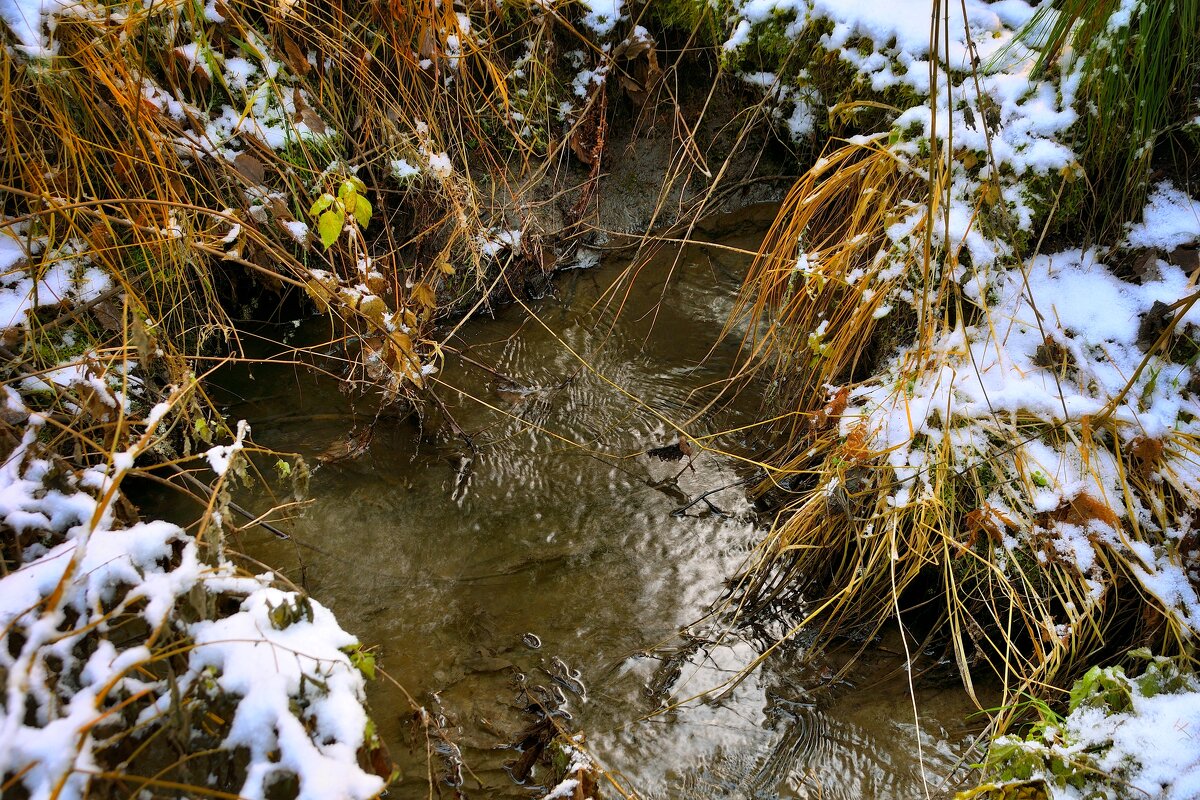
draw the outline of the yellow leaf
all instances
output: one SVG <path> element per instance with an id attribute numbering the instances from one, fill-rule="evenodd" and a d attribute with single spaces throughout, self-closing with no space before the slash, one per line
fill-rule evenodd
<path id="1" fill-rule="evenodd" d="M 1000 189 L 998 185 L 995 181 L 987 181 L 981 187 L 981 195 L 984 202 L 988 205 L 995 205 L 1000 199 Z"/>
<path id="2" fill-rule="evenodd" d="M 455 269 L 445 257 L 439 256 L 434 265 L 439 272 L 445 275 L 455 275 Z"/>
<path id="3" fill-rule="evenodd" d="M 331 292 L 325 285 L 316 280 L 310 280 L 305 283 L 305 289 L 307 293 L 313 301 L 319 313 L 324 314 L 329 310 L 329 301 L 331 298 Z"/>
<path id="4" fill-rule="evenodd" d="M 436 301 L 436 294 L 432 287 L 425 283 L 418 283 L 411 289 L 411 296 L 414 301 L 423 307 L 430 310 L 435 310 L 437 306 Z"/>
<path id="5" fill-rule="evenodd" d="M 359 311 L 370 320 L 378 327 L 383 327 L 385 314 L 387 313 L 387 306 L 383 299 L 375 295 L 369 295 L 364 297 L 359 305 Z"/>
<path id="6" fill-rule="evenodd" d="M 412 359 L 414 358 L 412 342 L 410 337 L 402 332 L 396 331 L 389 334 L 392 343 L 397 350 L 407 358 Z"/>

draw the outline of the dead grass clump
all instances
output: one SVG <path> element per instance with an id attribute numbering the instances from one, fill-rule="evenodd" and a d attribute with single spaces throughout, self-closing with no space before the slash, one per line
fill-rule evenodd
<path id="1" fill-rule="evenodd" d="M 1194 657 L 1193 634 L 1200 625 L 1200 590 L 1188 571 L 1200 464 L 1197 396 L 1186 386 L 1193 364 L 1172 354 L 1169 330 L 1152 342 L 1138 341 L 1137 325 L 1100 329 L 1080 308 L 1136 319 L 1153 312 L 1151 300 L 1108 270 L 1091 250 L 1065 250 L 1052 256 L 1022 252 L 1028 233 L 1048 230 L 1059 203 L 1021 225 L 1026 233 L 1009 241 L 1005 226 L 981 231 L 981 221 L 1015 209 L 1005 204 L 1039 177 L 991 162 L 987 178 L 950 147 L 978 127 L 950 112 L 948 132 L 931 123 L 854 141 L 821 158 L 791 191 L 746 281 L 744 296 L 731 327 L 743 326 L 744 376 L 760 378 L 779 436 L 760 491 L 780 504 L 776 525 L 736 587 L 743 606 L 800 612 L 797 627 L 815 631 L 817 648 L 846 636 L 863 643 L 897 618 L 919 634 L 913 647 L 936 646 L 955 659 L 969 691 L 982 673 L 999 679 L 1007 705 L 1024 695 L 1047 696 L 1095 664 L 1143 645 L 1164 656 Z M 1198 297 L 1187 278 L 1164 261 L 1148 280 L 1174 311 L 1168 327 L 1179 325 Z M 986 159 L 994 162 L 990 136 L 1004 136 L 999 116 L 985 127 Z M 989 76 L 975 73 L 962 83 L 982 94 Z M 875 342 L 882 333 L 896 344 L 881 358 Z M 937 120 L 940 98 L 929 98 L 922 111 Z M 1064 185 L 1075 174 L 1070 163 L 1060 175 Z"/>

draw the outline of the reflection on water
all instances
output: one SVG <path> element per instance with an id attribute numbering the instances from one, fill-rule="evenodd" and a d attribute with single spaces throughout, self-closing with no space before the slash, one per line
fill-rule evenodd
<path id="1" fill-rule="evenodd" d="M 527 720 L 516 703 L 514 676 L 571 687 L 573 669 L 587 691 L 565 692 L 573 722 L 599 758 L 645 796 L 681 798 L 924 797 L 917 760 L 918 737 L 931 775 L 949 772 L 962 748 L 968 703 L 957 689 L 920 688 L 922 719 L 918 736 L 899 655 L 880 650 L 853 683 L 833 682 L 831 665 L 799 664 L 798 646 L 773 652 L 751 677 L 715 701 L 694 700 L 646 718 L 664 705 L 720 684 L 756 657 L 765 643 L 731 636 L 717 644 L 716 627 L 695 626 L 689 647 L 673 633 L 701 617 L 764 531 L 739 486 L 751 472 L 731 456 L 699 449 L 678 460 L 652 458 L 645 451 L 679 444 L 665 420 L 684 423 L 732 364 L 737 346 L 716 343 L 747 260 L 726 248 L 694 246 L 664 255 L 642 270 L 631 293 L 615 292 L 615 304 L 596 303 L 626 264 L 566 272 L 554 284 L 555 295 L 532 305 L 533 317 L 517 307 L 465 326 L 450 344 L 490 371 L 448 358 L 439 392 L 464 437 L 435 422 L 380 420 L 363 456 L 315 469 L 310 504 L 289 527 L 310 550 L 257 533 L 244 535 L 241 548 L 306 585 L 352 631 L 381 650 L 381 664 L 418 699 L 436 697 L 468 768 L 463 789 L 469 797 L 530 796 L 502 768 L 515 753 L 495 748 L 513 740 Z M 358 410 L 328 381 L 282 367 L 229 370 L 221 379 L 230 417 L 248 419 L 260 444 L 313 457 L 344 437 Z M 409 709 L 402 695 L 377 681 L 371 700 L 382 732 L 406 775 L 395 796 L 428 797 L 425 743 L 408 747 Z M 774 209 L 751 209 L 702 233 L 730 248 L 755 246 Z M 696 439 L 750 421 L 757 401 L 745 396 L 732 407 L 686 424 Z M 711 442 L 731 452 L 746 444 L 726 435 Z"/>

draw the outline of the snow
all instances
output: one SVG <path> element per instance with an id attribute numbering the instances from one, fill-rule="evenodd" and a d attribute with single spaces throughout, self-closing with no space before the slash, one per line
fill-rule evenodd
<path id="1" fill-rule="evenodd" d="M 246 420 L 240 420 L 237 425 L 235 439 L 230 445 L 216 445 L 205 452 L 205 456 L 213 472 L 219 476 L 225 476 L 234 458 L 244 448 L 244 439 L 248 435 L 250 428 Z"/>
<path id="2" fill-rule="evenodd" d="M 506 230 L 494 228 L 478 235 L 476 241 L 481 255 L 488 258 L 494 258 L 506 250 L 516 251 L 520 246 L 522 235 L 520 230 Z"/>
<path id="3" fill-rule="evenodd" d="M 595 69 L 581 69 L 572 80 L 572 88 L 575 95 L 580 98 L 586 98 L 592 92 L 603 86 L 607 76 L 608 64 L 601 64 Z"/>
<path id="4" fill-rule="evenodd" d="M 541 798 L 541 800 L 561 800 L 565 798 L 574 798 L 582 780 L 578 776 L 596 770 L 596 765 L 593 759 L 580 748 L 581 737 L 577 735 L 571 738 L 570 744 L 561 743 L 562 756 L 570 758 L 564 771 L 565 777 Z"/>
<path id="5" fill-rule="evenodd" d="M 1126 241 L 1129 247 L 1144 248 L 1155 248 L 1166 251 L 1200 241 L 1200 200 L 1195 200 L 1168 182 L 1160 182 L 1151 192 L 1141 221 L 1130 226 Z"/>
<path id="6" fill-rule="evenodd" d="M 27 313 L 35 309 L 67 303 L 85 303 L 95 299 L 111 287 L 109 276 L 91 264 L 84 242 L 73 238 L 61 243 L 56 249 L 50 250 L 48 236 L 35 237 L 27 242 L 18 238 L 28 225 L 23 223 L 0 230 L 0 329 L 27 325 Z M 36 273 L 41 277 L 35 281 L 28 267 L 31 257 L 38 261 Z"/>
<path id="7" fill-rule="evenodd" d="M 748 19 L 742 19 L 737 24 L 731 36 L 722 46 L 723 50 L 733 52 L 748 43 L 752 26 Z"/>
<path id="8" fill-rule="evenodd" d="M 3 19 L 19 43 L 18 47 L 29 58 L 48 58 L 55 53 L 56 48 L 52 40 L 58 14 L 66 13 L 81 5 L 74 0 L 0 0 L 0 19 Z"/>
<path id="9" fill-rule="evenodd" d="M 609 34 L 615 27 L 621 16 L 624 0 L 580 0 L 586 11 L 583 17 L 583 23 L 599 37 L 603 37 Z"/>
<path id="10" fill-rule="evenodd" d="M 21 243 L 7 230 L 2 230 L 0 234 L 0 273 L 7 275 L 18 265 L 26 259 L 28 255 Z"/>
<path id="11" fill-rule="evenodd" d="M 1100 764 L 1102 768 L 1114 772 L 1133 763 L 1138 764 L 1129 780 L 1129 789 L 1166 800 L 1189 800 L 1200 795 L 1200 751 L 1195 738 L 1200 734 L 1200 686 L 1197 691 L 1179 694 L 1162 694 L 1151 697 L 1135 695 L 1133 712 L 1105 716 L 1091 709 L 1068 718 L 1068 730 L 1083 742 L 1101 745 L 1111 741 L 1112 746 Z"/>
<path id="12" fill-rule="evenodd" d="M 451 160 L 447 153 L 443 152 L 433 153 L 427 153 L 428 166 L 431 173 L 440 180 L 446 180 L 453 174 L 453 165 Z"/>
<path id="13" fill-rule="evenodd" d="M 301 221 L 291 220 L 284 220 L 281 224 L 290 237 L 302 246 L 308 244 L 310 231 L 309 226 L 305 223 Z"/>
<path id="14" fill-rule="evenodd" d="M 50 546 L 27 547 L 25 564 L 0 579 L 0 673 L 5 677 L 0 714 L 0 773 L 15 777 L 32 799 L 78 800 L 89 795 L 90 773 L 117 765 L 104 761 L 104 740 L 122 705 L 139 710 L 139 724 L 153 728 L 172 716 L 165 713 L 182 697 L 197 704 L 209 684 L 231 698 L 237 710 L 221 748 L 250 747 L 251 756 L 241 796 L 261 799 L 277 775 L 296 775 L 302 798 L 364 800 L 381 792 L 384 781 L 357 766 L 366 726 L 363 679 L 342 649 L 358 644 L 321 605 L 270 586 L 271 576 L 244 577 L 229 562 L 203 563 L 195 540 L 178 526 L 154 520 L 119 528 L 113 513 L 119 480 L 150 441 L 161 412 L 156 407 L 145 436 L 114 456 L 111 465 L 73 473 L 35 454 L 39 419 L 33 414 L 21 440 L 0 466 L 0 519 L 10 531 L 37 531 L 54 538 Z M 162 657 L 149 639 L 128 636 L 129 616 L 141 617 L 146 629 L 194 643 L 182 653 L 187 668 L 173 680 L 159 679 L 149 666 Z M 242 597 L 237 612 L 190 623 L 176 613 L 205 597 Z M 279 606 L 307 609 L 290 620 L 271 614 Z M 46 479 L 57 473 L 53 489 Z"/>
<path id="15" fill-rule="evenodd" d="M 404 159 L 396 159 L 391 162 L 391 169 L 393 177 L 403 182 L 407 181 L 419 175 L 421 170 Z"/>
<path id="16" fill-rule="evenodd" d="M 1044 780 L 1051 800 L 1081 800 L 1085 798 L 1147 797 L 1162 800 L 1192 800 L 1200 795 L 1200 750 L 1195 739 L 1200 732 L 1200 682 L 1193 676 L 1179 673 L 1167 659 L 1153 659 L 1143 676 L 1128 678 L 1120 667 L 1092 671 L 1102 674 L 1104 695 L 1096 688 L 1074 700 L 1069 715 L 1027 740 L 1005 735 L 992 748 L 1009 749 L 1032 756 L 1030 763 L 1041 764 L 1030 777 Z M 1086 782 L 1076 787 L 1063 775 L 1044 766 L 1053 760 L 1079 765 L 1077 775 Z"/>
<path id="17" fill-rule="evenodd" d="M 276 773 L 301 776 L 300 799 L 369 798 L 383 788 L 380 778 L 352 768 L 367 723 L 362 679 L 341 649 L 358 644 L 356 639 L 340 629 L 329 610 L 310 600 L 312 620 L 299 619 L 280 626 L 272 617 L 272 609 L 285 608 L 296 602 L 295 594 L 264 586 L 249 594 L 237 613 L 219 620 L 198 622 L 189 628 L 195 645 L 184 681 L 197 680 L 209 670 L 215 670 L 223 689 L 241 698 L 224 746 L 248 748 L 252 765 L 239 795 L 246 798 L 263 798 Z M 312 696 L 301 719 L 289 708 L 295 697 Z M 324 685 L 323 691 L 313 691 L 314 681 Z M 315 727 L 311 736 L 305 728 L 306 723 Z M 281 754 L 276 762 L 271 756 L 277 750 Z"/>
<path id="18" fill-rule="evenodd" d="M 247 60 L 240 58 L 226 58 L 223 63 L 223 71 L 227 85 L 231 90 L 244 91 L 249 87 L 251 79 L 258 73 L 258 67 Z"/>

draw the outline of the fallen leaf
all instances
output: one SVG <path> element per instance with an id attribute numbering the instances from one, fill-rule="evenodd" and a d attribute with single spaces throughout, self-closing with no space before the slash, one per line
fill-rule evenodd
<path id="1" fill-rule="evenodd" d="M 252 183 L 259 186 L 265 182 L 265 166 L 259 159 L 247 153 L 244 152 L 237 155 L 233 161 L 233 165 L 236 171 Z"/>
<path id="2" fill-rule="evenodd" d="M 294 73 L 302 77 L 306 75 L 310 70 L 311 66 L 304 52 L 295 41 L 285 34 L 281 34 L 284 52 L 289 66 Z"/>

